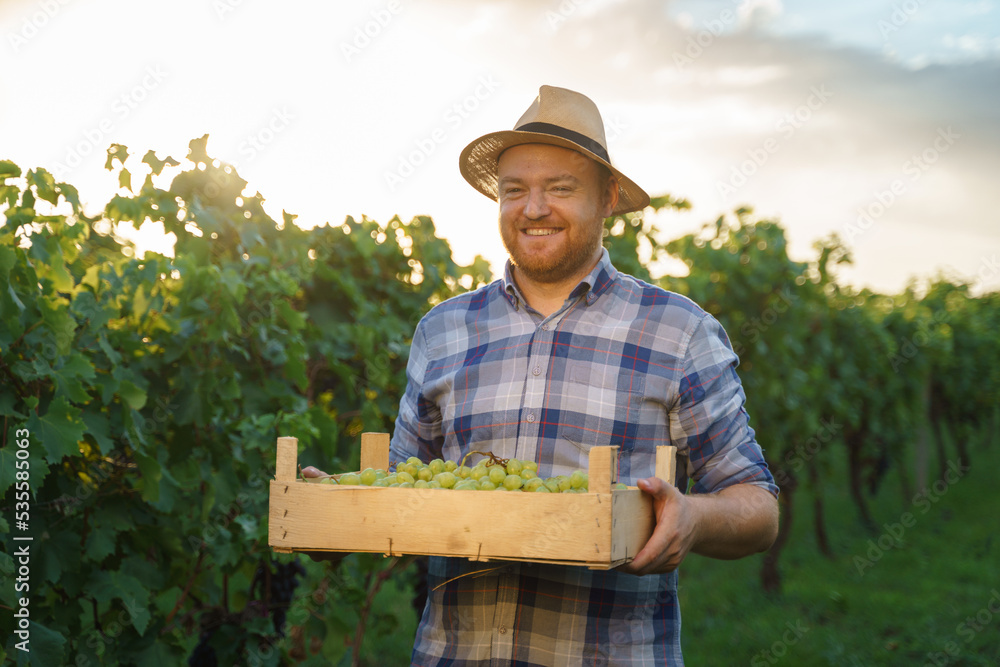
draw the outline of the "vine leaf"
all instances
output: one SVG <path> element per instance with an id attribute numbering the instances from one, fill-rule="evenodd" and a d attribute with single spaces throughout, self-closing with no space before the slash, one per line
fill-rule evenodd
<path id="1" fill-rule="evenodd" d="M 32 412 L 26 426 L 33 435 L 36 442 L 40 442 L 46 453 L 45 459 L 50 463 L 57 463 L 65 457 L 79 454 L 78 444 L 87 428 L 81 417 L 81 410 L 73 406 L 61 395 L 52 400 L 46 413 L 42 416 Z"/>
<path id="2" fill-rule="evenodd" d="M 149 607 L 149 590 L 135 577 L 120 571 L 102 572 L 96 574 L 94 582 L 88 589 L 99 604 L 109 603 L 114 599 L 120 600 L 124 606 L 123 610 L 129 618 L 133 626 L 140 635 L 144 634 L 151 618 Z"/>

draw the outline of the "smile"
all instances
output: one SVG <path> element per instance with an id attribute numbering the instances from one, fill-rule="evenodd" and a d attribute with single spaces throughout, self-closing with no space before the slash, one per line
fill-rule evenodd
<path id="1" fill-rule="evenodd" d="M 523 230 L 526 235 L 533 236 L 543 236 L 552 235 L 560 232 L 560 229 L 550 228 L 528 228 Z"/>

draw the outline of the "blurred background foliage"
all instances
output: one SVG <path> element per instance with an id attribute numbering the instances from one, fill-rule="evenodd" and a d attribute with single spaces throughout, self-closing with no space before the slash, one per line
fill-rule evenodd
<path id="1" fill-rule="evenodd" d="M 148 152 L 140 159 L 118 144 L 108 150 L 107 168 L 117 174 L 120 191 L 97 214 L 87 215 L 76 190 L 44 171 L 0 161 L 0 414 L 4 421 L 0 462 L 0 606 L 18 609 L 13 576 L 16 432 L 30 432 L 31 665 L 149 665 L 406 664 L 412 644 L 418 576 L 414 561 L 353 554 L 336 566 L 271 552 L 267 545 L 267 495 L 277 435 L 298 437 L 301 459 L 334 470 L 357 469 L 362 431 L 391 432 L 402 390 L 410 336 L 417 321 L 433 304 L 493 279 L 485 259 L 460 267 L 429 217 L 380 224 L 367 218 L 302 230 L 288 212 L 273 220 L 234 169 L 207 154 L 207 136 L 191 142 L 185 164 Z M 781 556 L 804 530 L 812 533 L 818 558 L 855 564 L 832 525 L 847 511 L 862 534 L 879 538 L 880 522 L 912 507 L 917 497 L 989 453 L 1000 416 L 1000 294 L 973 295 L 969 284 L 941 278 L 890 297 L 840 285 L 835 270 L 851 256 L 836 236 L 819 241 L 812 261 L 791 261 L 781 226 L 744 208 L 671 242 L 642 213 L 609 218 L 604 240 L 618 269 L 690 297 L 722 321 L 739 356 L 753 425 L 782 491 L 781 535 L 771 551 L 747 562 L 757 569 L 748 596 L 781 596 L 788 573 Z M 156 221 L 175 238 L 174 257 L 148 252 L 141 258 L 118 226 Z M 0 620 L 1 653 L 20 664 L 29 664 L 6 612 Z M 653 278 L 650 269 L 669 256 L 689 266 L 690 276 Z M 653 199 L 654 210 L 687 209 L 685 200 L 665 196 Z M 899 491 L 893 499 L 877 492 L 887 476 Z M 741 651 L 772 642 L 748 637 Z M 921 661 L 933 647 L 908 649 Z"/>

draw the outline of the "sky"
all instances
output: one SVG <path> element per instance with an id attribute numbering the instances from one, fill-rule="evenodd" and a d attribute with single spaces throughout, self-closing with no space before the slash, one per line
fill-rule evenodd
<path id="1" fill-rule="evenodd" d="M 544 84 L 569 87 L 591 97 L 602 111 L 613 164 L 655 196 L 667 193 L 690 200 L 691 210 L 650 216 L 668 241 L 745 204 L 787 229 L 793 259 L 812 259 L 815 241 L 837 232 L 856 260 L 842 280 L 889 294 L 940 275 L 970 283 L 976 292 L 1000 289 L 1000 133 L 1000 0 L 841 0 L 835 3 L 795 0 L 560 0 L 485 2 L 462 0 L 383 0 L 347 2 L 236 0 L 0 0 L 0 156 L 27 168 L 43 167 L 78 188 L 92 214 L 116 192 L 117 182 L 103 167 L 109 144 L 124 143 L 139 157 L 148 150 L 182 159 L 190 140 L 209 133 L 208 153 L 236 167 L 275 218 L 287 210 L 305 227 L 365 215 L 380 222 L 429 214 L 461 263 L 483 254 L 499 272 L 506 256 L 496 226 L 496 204 L 466 185 L 456 166 L 461 148 L 484 133 L 511 128 Z M 145 248 L 164 249 L 154 228 L 139 237 Z M 659 270 L 684 273 L 680 266 L 668 263 Z"/>

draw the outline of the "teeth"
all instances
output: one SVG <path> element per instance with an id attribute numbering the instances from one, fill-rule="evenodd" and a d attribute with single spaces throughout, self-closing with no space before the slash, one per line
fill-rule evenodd
<path id="1" fill-rule="evenodd" d="M 560 230 L 548 228 L 541 229 L 537 228 L 530 228 L 525 230 L 525 234 L 533 236 L 542 236 L 551 235 L 556 233 Z"/>

